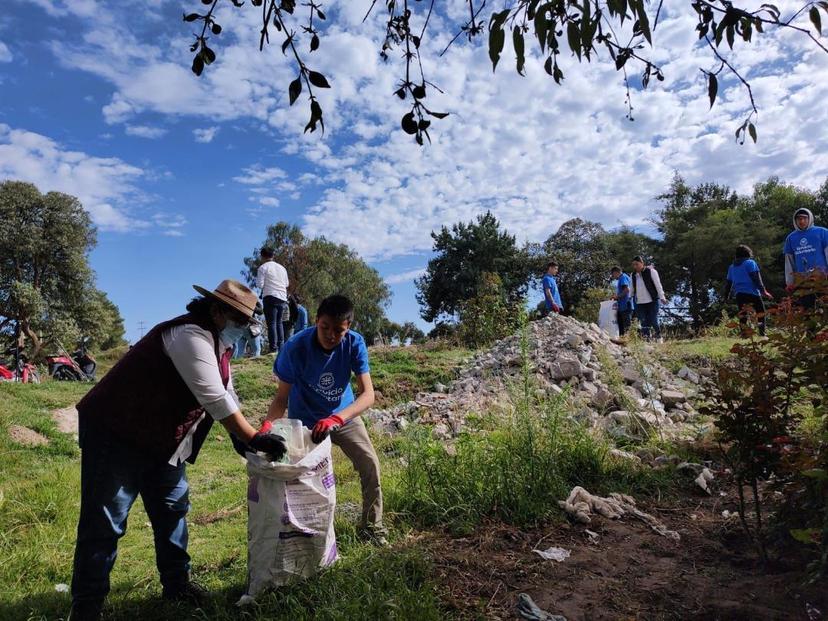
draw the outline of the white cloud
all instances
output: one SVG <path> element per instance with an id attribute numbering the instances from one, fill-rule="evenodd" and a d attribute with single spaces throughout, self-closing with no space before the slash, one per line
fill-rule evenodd
<path id="1" fill-rule="evenodd" d="M 59 191 L 77 196 L 96 224 L 104 230 L 126 231 L 147 229 L 150 225 L 147 221 L 132 217 L 123 206 L 138 192 L 134 184 L 145 174 L 142 169 L 128 164 L 119 159 L 95 157 L 81 152 L 65 150 L 61 145 L 45 136 L 0 124 L 0 178 L 27 181 L 35 184 L 42 192 Z"/>
<path id="2" fill-rule="evenodd" d="M 52 45 L 61 64 L 98 75 L 113 86 L 114 95 L 103 111 L 106 122 L 138 125 L 135 119 L 148 112 L 173 118 L 187 116 L 213 128 L 230 121 L 261 133 L 291 164 L 277 167 L 263 163 L 247 167 L 233 180 L 249 188 L 251 203 L 297 197 L 298 188 L 313 184 L 321 194 L 304 219 L 305 231 L 348 243 L 369 260 L 425 252 L 431 248 L 430 231 L 491 209 L 504 225 L 523 239 L 543 239 L 569 217 L 582 216 L 609 225 L 642 223 L 654 206 L 653 197 L 664 189 L 676 169 L 691 183 L 716 180 L 743 192 L 772 174 L 805 187 L 816 187 L 828 169 L 828 57 L 800 36 L 762 34 L 749 45 L 738 42 L 728 58 L 752 83 L 759 110 L 759 144 L 735 145 L 732 134 L 750 110 L 742 85 L 732 77 L 720 76 L 719 99 L 709 111 L 702 69 L 716 66 L 694 36 L 692 8 L 665 5 L 651 55 L 664 68 L 665 82 L 652 81 L 649 92 L 639 91 L 638 69 L 630 67 L 635 123 L 627 121 L 622 79 L 607 58 L 581 65 L 564 53 L 559 61 L 567 79 L 558 87 L 544 72 L 536 51 L 529 52 L 526 78 L 516 75 L 509 43 L 495 75 L 487 58 L 485 36 L 471 44 L 459 42 L 442 59 L 436 56 L 464 18 L 464 3 L 456 0 L 442 5 L 449 18 L 435 13 L 424 44 L 426 76 L 446 92 L 429 91 L 428 106 L 452 115 L 431 125 L 432 145 L 420 149 L 398 127 L 408 104 L 391 96 L 402 70 L 396 53 L 384 67 L 377 56 L 382 37 L 382 10 L 362 24 L 364 5 L 336 0 L 326 4 L 326 12 L 335 18 L 323 33 L 322 46 L 307 61 L 330 78 L 333 89 L 316 92 L 325 112 L 326 135 L 300 133 L 308 114 L 305 92 L 294 106 L 287 106 L 287 85 L 296 71 L 279 51 L 278 38 L 260 54 L 256 44 L 258 13 L 222 5 L 217 16 L 225 31 L 213 41 L 219 58 L 199 79 L 190 74 L 185 27 L 172 38 L 161 28 L 152 40 L 138 40 L 112 16 L 114 4 L 37 0 L 47 11 L 90 15 L 81 43 Z M 333 229 L 331 222 L 348 223 Z"/>
<path id="3" fill-rule="evenodd" d="M 167 132 L 167 130 L 163 128 L 141 125 L 126 125 L 125 132 L 127 135 L 149 139 L 158 139 L 164 136 Z"/>
<path id="4" fill-rule="evenodd" d="M 426 273 L 425 268 L 421 268 L 400 273 L 393 274 L 384 278 L 385 282 L 390 285 L 398 284 L 410 282 Z"/>
<path id="5" fill-rule="evenodd" d="M 196 142 L 203 143 L 210 143 L 215 137 L 219 131 L 220 128 L 217 126 L 211 126 L 213 127 L 203 128 L 204 129 L 198 128 L 193 130 L 194 137 Z"/>
<path id="6" fill-rule="evenodd" d="M 12 61 L 13 56 L 7 45 L 0 41 L 0 63 L 7 63 Z"/>
<path id="7" fill-rule="evenodd" d="M 269 183 L 278 180 L 286 179 L 288 175 L 284 170 L 278 167 L 264 167 L 260 165 L 256 165 L 244 169 L 242 175 L 233 178 L 234 181 L 246 185 L 257 186 Z"/>

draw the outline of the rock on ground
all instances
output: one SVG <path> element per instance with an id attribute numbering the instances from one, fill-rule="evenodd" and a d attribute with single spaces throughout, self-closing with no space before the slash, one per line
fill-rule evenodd
<path id="1" fill-rule="evenodd" d="M 647 354 L 645 345 L 644 363 L 626 348 L 612 341 L 609 336 L 594 324 L 587 324 L 570 317 L 552 315 L 527 325 L 526 362 L 520 332 L 497 342 L 490 349 L 478 353 L 461 368 L 456 379 L 432 392 L 419 393 L 414 400 L 384 410 L 371 409 L 364 416 L 381 430 L 393 434 L 404 428 L 409 421 L 432 425 L 435 436 L 449 439 L 461 431 L 468 413 L 492 410 L 507 411 L 525 372 L 534 381 L 536 396 L 555 398 L 565 392 L 576 406 L 577 418 L 618 437 L 641 435 L 654 426 L 666 435 L 689 434 L 696 413 L 687 401 L 688 394 L 698 389 L 695 384 L 674 374 Z M 598 355 L 601 350 L 605 351 L 618 369 L 604 369 Z M 638 412 L 634 415 L 608 417 L 610 413 L 629 410 L 632 406 Z"/>

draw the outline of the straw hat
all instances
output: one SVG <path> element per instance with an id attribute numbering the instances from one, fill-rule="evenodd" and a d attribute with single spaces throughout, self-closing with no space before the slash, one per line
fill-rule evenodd
<path id="1" fill-rule="evenodd" d="M 258 297 L 253 291 L 241 283 L 231 279 L 223 280 L 212 292 L 206 289 L 197 285 L 192 285 L 195 290 L 206 297 L 216 300 L 230 307 L 248 317 L 251 323 L 259 323 L 253 316 L 256 311 L 259 304 Z"/>

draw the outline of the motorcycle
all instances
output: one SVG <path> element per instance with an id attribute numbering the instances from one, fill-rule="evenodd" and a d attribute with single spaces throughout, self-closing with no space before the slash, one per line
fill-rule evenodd
<path id="1" fill-rule="evenodd" d="M 49 375 L 56 380 L 71 381 L 95 381 L 96 362 L 93 356 L 87 351 L 89 337 L 83 337 L 79 342 L 78 349 L 71 354 L 67 353 L 63 347 L 59 345 L 60 354 L 46 357 Z"/>
<path id="2" fill-rule="evenodd" d="M 8 381 L 24 383 L 40 383 L 40 377 L 36 366 L 30 363 L 28 358 L 19 346 L 14 345 L 3 352 L 3 356 L 13 356 L 10 362 L 4 363 L 0 361 L 0 381 Z"/>

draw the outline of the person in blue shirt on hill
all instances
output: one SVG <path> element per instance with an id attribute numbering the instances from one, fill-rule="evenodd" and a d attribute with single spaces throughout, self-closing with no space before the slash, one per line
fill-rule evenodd
<path id="1" fill-rule="evenodd" d="M 294 333 L 298 333 L 308 327 L 308 313 L 306 307 L 301 303 L 301 299 L 298 295 L 294 295 L 294 299 L 296 304 L 296 314 L 294 324 Z"/>
<path id="2" fill-rule="evenodd" d="M 385 545 L 387 532 L 383 525 L 383 505 L 378 458 L 360 415 L 374 403 L 375 396 L 370 371 L 367 348 L 363 336 L 349 329 L 354 315 L 353 304 L 346 296 L 333 295 L 322 300 L 317 311 L 316 324 L 297 333 L 285 344 L 274 365 L 274 372 L 279 381 L 278 392 L 270 406 L 261 431 L 270 431 L 272 421 L 285 416 L 302 421 L 304 426 L 311 429 L 313 442 L 320 444 L 329 434 L 333 443 L 339 446 L 359 474 L 363 500 L 361 530 L 369 538 L 381 545 Z M 358 393 L 356 399 L 351 385 L 352 373 L 356 378 Z"/>
<path id="3" fill-rule="evenodd" d="M 554 262 L 550 262 L 547 266 L 547 273 L 543 276 L 542 283 L 545 305 L 547 314 L 551 311 L 557 313 L 562 313 L 564 308 L 561 299 L 559 290 L 555 276 L 558 274 L 558 264 Z"/>
<path id="4" fill-rule="evenodd" d="M 787 237 L 784 243 L 783 250 L 785 262 L 785 274 L 786 290 L 790 292 L 794 291 L 798 285 L 798 281 L 813 274 L 828 274 L 828 229 L 814 225 L 814 218 L 812 212 L 805 208 L 799 208 L 793 216 L 794 230 Z M 811 294 L 800 297 L 797 303 L 806 308 L 812 308 L 815 304 L 815 295 Z"/>
<path id="5" fill-rule="evenodd" d="M 631 326 L 631 321 L 634 308 L 634 302 L 632 298 L 631 288 L 632 282 L 630 276 L 624 273 L 619 265 L 611 267 L 611 278 L 617 282 L 616 287 L 616 292 L 613 298 L 617 303 L 617 319 L 619 332 L 619 336 L 624 336 Z"/>
<path id="6" fill-rule="evenodd" d="M 766 327 L 765 316 L 765 309 L 762 296 L 772 299 L 772 295 L 767 291 L 762 280 L 759 266 L 753 258 L 752 250 L 747 245 L 739 245 L 736 249 L 734 261 L 728 268 L 724 297 L 725 301 L 734 293 L 739 311 L 740 325 L 746 325 L 748 308 L 752 306 L 757 316 L 760 336 L 764 336 Z"/>

